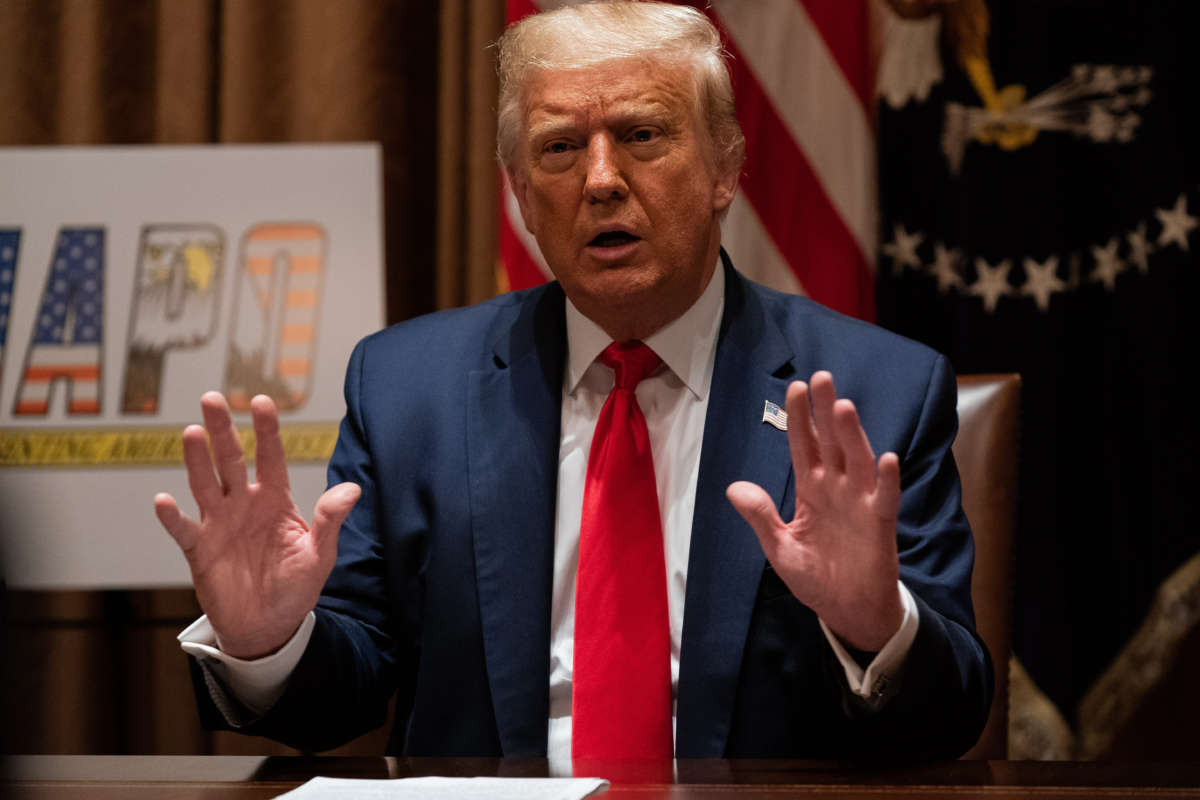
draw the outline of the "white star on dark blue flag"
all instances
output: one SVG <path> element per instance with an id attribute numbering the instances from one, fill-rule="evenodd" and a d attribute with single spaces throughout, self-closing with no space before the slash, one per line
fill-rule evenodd
<path id="1" fill-rule="evenodd" d="M 34 345 L 52 345 L 69 341 L 75 344 L 98 344 L 102 341 L 103 285 L 103 259 L 105 232 L 103 228 L 63 228 L 60 232 L 35 326 Z"/>
<path id="2" fill-rule="evenodd" d="M 19 229 L 0 229 L 0 348 L 5 344 L 10 309 L 12 301 L 12 292 L 15 279 L 17 257 L 21 233 Z"/>

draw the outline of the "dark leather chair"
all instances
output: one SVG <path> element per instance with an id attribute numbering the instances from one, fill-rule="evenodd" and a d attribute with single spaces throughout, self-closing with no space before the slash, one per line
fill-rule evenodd
<path id="1" fill-rule="evenodd" d="M 958 402 L 959 430 L 953 449 L 963 485 L 963 505 L 975 536 L 976 556 L 972 585 L 977 627 L 990 652 L 995 668 L 995 691 L 989 719 L 978 743 L 963 757 L 970 759 L 1005 759 L 1007 751 L 1008 717 L 1008 673 L 1012 636 L 1012 546 L 1016 518 L 1020 399 L 1020 376 L 1015 374 L 967 375 L 958 377 Z"/>

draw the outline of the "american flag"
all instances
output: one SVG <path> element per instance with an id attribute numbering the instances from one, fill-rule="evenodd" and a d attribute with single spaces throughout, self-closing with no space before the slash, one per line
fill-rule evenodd
<path id="1" fill-rule="evenodd" d="M 43 415 L 47 413 L 53 385 L 61 379 L 68 385 L 68 412 L 72 414 L 94 414 L 100 411 L 101 358 L 103 334 L 103 289 L 105 230 L 98 227 L 60 229 L 37 316 L 14 411 L 17 415 Z"/>
<path id="2" fill-rule="evenodd" d="M 764 404 L 764 408 L 762 422 L 770 424 L 779 430 L 786 431 L 788 422 L 788 414 L 777 404 L 768 400 Z"/>
<path id="3" fill-rule="evenodd" d="M 687 3 L 703 10 L 720 29 L 732 58 L 730 65 L 739 117 L 745 135 L 747 155 L 738 197 L 723 223 L 722 241 L 738 268 L 750 277 L 777 289 L 803 294 L 844 313 L 872 321 L 875 314 L 873 277 L 878 224 L 875 164 L 875 138 L 869 111 L 874 100 L 867 0 L 714 0 Z M 513 194 L 505 188 L 500 211 L 500 249 L 509 288 L 516 289 L 537 285 L 552 276 L 532 237 L 524 230 Z M 566 4 L 570 0 L 506 0 L 509 21 Z"/>
<path id="4" fill-rule="evenodd" d="M 17 260 L 21 233 L 19 229 L 0 229 L 0 379 L 3 375 L 4 351 L 12 301 L 12 291 L 15 279 Z"/>

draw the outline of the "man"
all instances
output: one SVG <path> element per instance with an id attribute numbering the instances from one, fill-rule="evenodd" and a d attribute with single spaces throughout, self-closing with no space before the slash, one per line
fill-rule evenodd
<path id="1" fill-rule="evenodd" d="M 198 425 L 184 431 L 185 462 L 203 520 L 186 520 L 168 495 L 156 496 L 157 515 L 187 556 L 205 617 L 181 636 L 194 656 L 204 718 L 309 749 L 329 748 L 380 724 L 389 696 L 398 693 L 391 751 L 413 754 L 734 757 L 953 757 L 972 745 L 987 716 L 992 668 L 974 630 L 968 590 L 972 552 L 950 449 L 955 430 L 952 376 L 943 358 L 915 344 L 744 280 L 720 250 L 720 218 L 734 196 L 743 149 L 717 33 L 694 9 L 650 3 L 601 3 L 529 17 L 500 41 L 499 151 L 524 216 L 558 282 L 392 327 L 359 343 L 347 371 L 347 417 L 310 528 L 291 501 L 274 408 L 265 396 L 253 400 L 258 482 L 250 484 L 224 399 L 212 392 L 201 401 L 212 454 Z M 627 380 L 631 360 L 643 359 L 646 375 Z"/>

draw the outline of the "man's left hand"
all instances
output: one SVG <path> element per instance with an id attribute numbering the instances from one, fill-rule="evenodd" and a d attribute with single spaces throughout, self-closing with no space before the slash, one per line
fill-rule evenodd
<path id="1" fill-rule="evenodd" d="M 900 498 L 899 458 L 892 452 L 876 458 L 850 399 L 837 399 L 831 373 L 815 372 L 809 384 L 794 381 L 787 390 L 788 435 L 795 476 L 795 516 L 785 524 L 767 492 L 755 484 L 740 481 L 729 485 L 726 496 L 756 532 L 768 561 L 796 598 L 812 609 L 843 642 L 853 648 L 872 652 L 880 650 L 899 628 L 905 612 L 898 585 L 899 570 L 895 528 Z"/>

